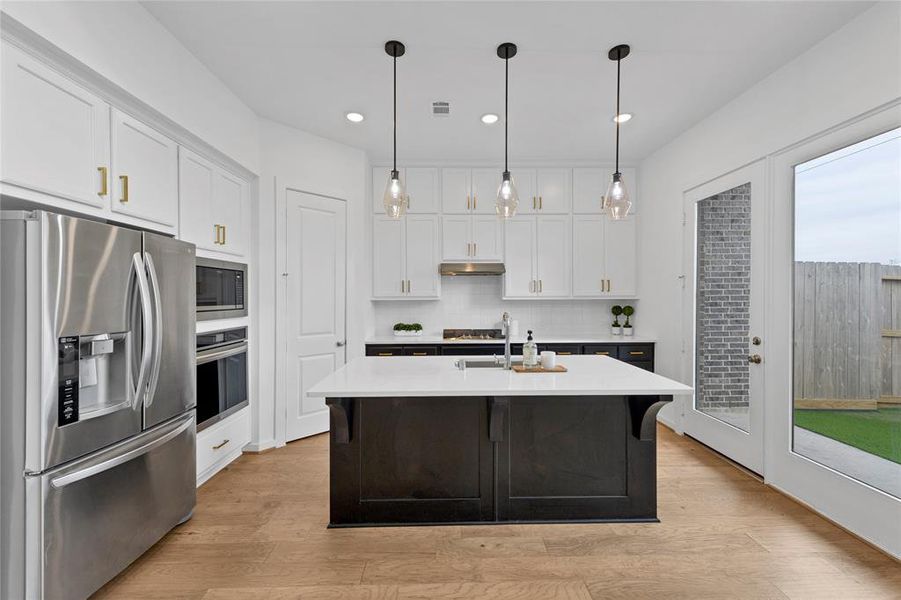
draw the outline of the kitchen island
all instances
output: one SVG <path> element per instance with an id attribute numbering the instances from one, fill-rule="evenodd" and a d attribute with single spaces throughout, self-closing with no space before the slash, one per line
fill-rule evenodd
<path id="1" fill-rule="evenodd" d="M 330 410 L 330 527 L 414 524 L 616 521 L 656 521 L 656 413 L 675 395 L 690 394 L 692 388 L 606 356 L 568 356 L 560 362 L 569 370 L 564 373 L 518 373 L 498 368 L 457 369 L 455 357 L 356 358 L 309 389 L 309 396 L 324 397 Z"/>

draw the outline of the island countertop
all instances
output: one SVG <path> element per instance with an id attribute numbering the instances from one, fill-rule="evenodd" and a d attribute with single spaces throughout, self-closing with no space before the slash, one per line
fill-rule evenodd
<path id="1" fill-rule="evenodd" d="M 558 362 L 569 370 L 564 373 L 518 373 L 498 368 L 471 368 L 463 371 L 454 366 L 458 357 L 441 356 L 423 357 L 396 357 L 389 360 L 373 357 L 356 358 L 326 377 L 307 391 L 308 395 L 315 397 L 346 398 L 374 397 L 503 396 L 662 395 L 686 395 L 692 393 L 692 388 L 683 384 L 606 356 L 571 355 L 558 358 Z"/>

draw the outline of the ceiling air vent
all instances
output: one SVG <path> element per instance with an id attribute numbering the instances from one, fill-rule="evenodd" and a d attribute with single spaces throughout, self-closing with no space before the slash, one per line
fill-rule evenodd
<path id="1" fill-rule="evenodd" d="M 449 102 L 441 101 L 437 101 L 432 103 L 432 115 L 435 117 L 448 117 L 450 114 L 450 106 Z"/>

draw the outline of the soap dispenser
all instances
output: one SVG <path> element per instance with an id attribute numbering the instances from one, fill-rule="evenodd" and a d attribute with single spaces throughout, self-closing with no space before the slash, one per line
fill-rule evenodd
<path id="1" fill-rule="evenodd" d="M 538 366 L 539 362 L 537 344 L 533 341 L 532 330 L 528 330 L 528 335 L 527 340 L 523 346 L 523 366 L 527 368 L 534 368 Z"/>

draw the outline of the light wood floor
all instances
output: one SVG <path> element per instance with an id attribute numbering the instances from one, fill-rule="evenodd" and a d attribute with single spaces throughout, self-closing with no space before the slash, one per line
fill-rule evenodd
<path id="1" fill-rule="evenodd" d="M 201 488 L 194 519 L 176 529 L 94 597 L 100 599 L 269 600 L 556 599 L 657 599 L 782 598 L 840 599 L 901 598 L 901 566 L 825 520 L 752 479 L 690 439 L 680 437 L 661 427 L 659 431 L 659 524 L 528 525 L 351 529 L 327 530 L 328 450 L 326 435 L 295 442 L 285 448 L 258 455 L 245 455 Z"/>

